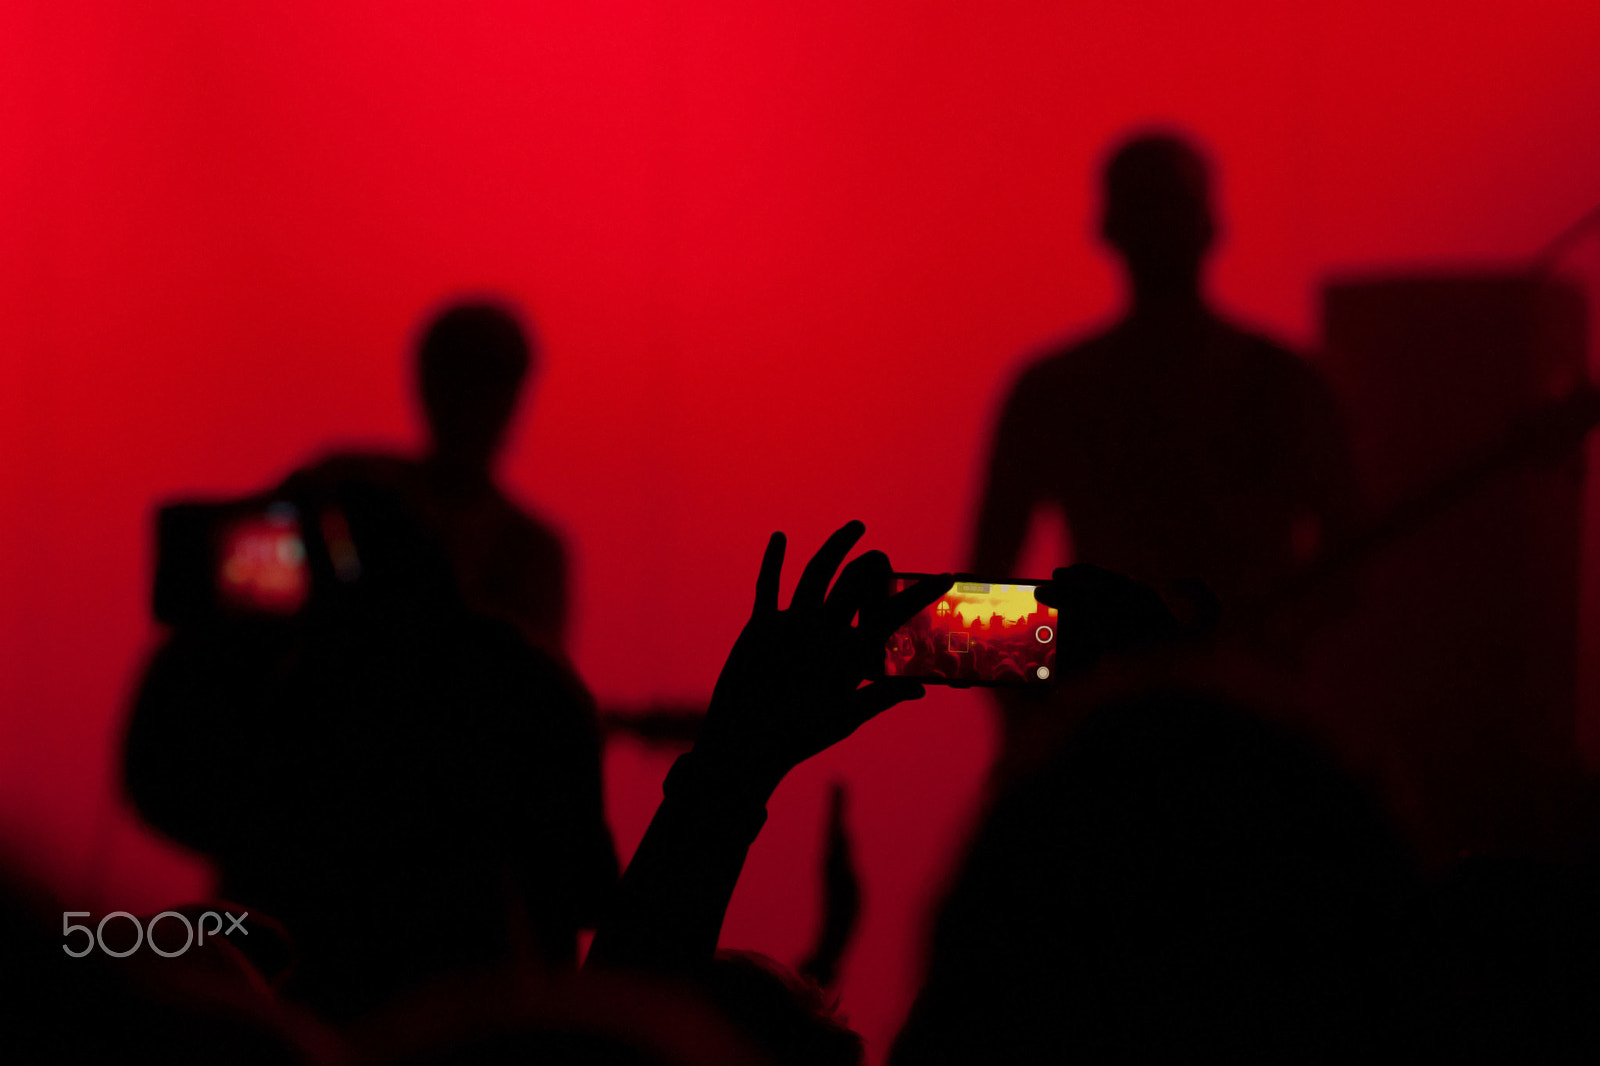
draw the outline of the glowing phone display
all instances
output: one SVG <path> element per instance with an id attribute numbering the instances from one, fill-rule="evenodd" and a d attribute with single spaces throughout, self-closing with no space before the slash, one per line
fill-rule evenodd
<path id="1" fill-rule="evenodd" d="M 956 686 L 1035 685 L 1050 682 L 1055 675 L 1057 611 L 1036 602 L 1034 590 L 1042 581 L 982 581 L 969 578 L 957 581 L 953 588 L 893 634 L 886 648 L 885 674 Z M 897 574 L 891 576 L 891 593 L 912 586 L 922 575 Z"/>

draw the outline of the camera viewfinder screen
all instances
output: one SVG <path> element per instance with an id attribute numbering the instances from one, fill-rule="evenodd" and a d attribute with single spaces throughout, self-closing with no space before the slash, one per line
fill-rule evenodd
<path id="1" fill-rule="evenodd" d="M 951 590 L 893 634 L 886 649 L 885 674 L 953 685 L 1023 685 L 1049 682 L 1055 673 L 1057 610 L 1039 604 L 1034 597 L 1035 583 L 998 583 L 958 580 Z M 913 585 L 921 575 L 895 574 L 891 580 L 891 592 L 899 592 Z"/>
<path id="2" fill-rule="evenodd" d="M 304 606 L 309 592 L 309 575 L 297 511 L 289 505 L 275 505 L 262 512 L 242 517 L 224 527 L 221 533 L 218 581 L 219 600 L 227 607 L 237 611 L 282 615 L 294 614 Z"/>

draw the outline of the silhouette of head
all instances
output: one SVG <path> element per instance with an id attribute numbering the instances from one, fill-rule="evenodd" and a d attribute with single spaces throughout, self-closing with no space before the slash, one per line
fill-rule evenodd
<path id="1" fill-rule="evenodd" d="M 1216 236 L 1210 193 L 1210 167 L 1201 151 L 1176 134 L 1142 134 L 1124 142 L 1112 153 L 1103 171 L 1104 195 L 1101 235 L 1124 259 L 1137 296 L 1182 295 L 1198 289 L 1201 265 Z"/>
<path id="2" fill-rule="evenodd" d="M 921 1004 L 902 1038 L 905 1063 L 936 1047 L 938 1061 L 1045 1062 L 1071 1057 L 1084 1062 L 1179 1061 L 1201 1048 L 1238 1061 L 1358 1061 L 1362 1041 L 1376 1035 L 1386 969 L 1409 868 L 1381 810 L 1311 739 L 1214 692 L 1160 689 L 1114 701 L 1096 710 L 1044 768 L 997 799 L 941 911 Z"/>
<path id="3" fill-rule="evenodd" d="M 418 378 L 422 403 L 430 431 L 434 455 L 454 466 L 487 471 L 501 445 L 519 399 L 519 390 L 533 363 L 533 348 L 517 314 L 506 304 L 488 301 L 456 303 L 437 315 L 423 333 L 418 351 Z"/>

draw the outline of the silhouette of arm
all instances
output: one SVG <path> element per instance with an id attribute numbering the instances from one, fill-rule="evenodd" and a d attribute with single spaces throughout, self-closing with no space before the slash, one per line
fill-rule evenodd
<path id="1" fill-rule="evenodd" d="M 785 548 L 783 534 L 773 534 L 763 558 L 753 613 L 733 648 L 719 678 L 696 746 L 674 764 L 663 786 L 664 799 L 622 879 L 617 903 L 597 934 L 588 958 L 591 965 L 683 970 L 712 959 L 725 913 L 749 847 L 765 822 L 765 803 L 790 769 L 837 742 L 889 706 L 924 695 L 921 683 L 898 677 L 861 684 L 879 671 L 888 635 L 950 587 L 950 576 L 926 579 L 893 597 L 888 594 L 890 563 L 881 552 L 867 552 L 850 563 L 828 589 L 845 556 L 865 530 L 855 521 L 835 532 L 804 569 L 787 610 L 778 609 L 778 584 Z"/>
<path id="2" fill-rule="evenodd" d="M 1038 452 L 1033 434 L 1037 424 L 1036 397 L 1031 374 L 1024 376 L 1013 389 L 1002 410 L 991 446 L 982 500 L 978 510 L 971 565 L 976 574 L 1007 575 L 1019 557 L 1034 511 L 1039 501 Z"/>
<path id="3" fill-rule="evenodd" d="M 523 591 L 526 601 L 539 605 L 535 610 L 542 639 L 535 642 L 547 648 L 565 649 L 569 633 L 571 570 L 567 549 L 561 537 L 552 530 L 541 525 L 538 529 L 539 539 L 539 567 L 538 572 L 524 575 L 525 587 Z"/>
<path id="4" fill-rule="evenodd" d="M 612 912 L 603 920 L 588 953 L 586 967 L 623 967 L 683 971 L 710 960 L 714 955 L 724 916 L 750 847 L 766 820 L 765 795 L 737 778 L 720 778 L 687 755 L 677 759 L 663 784 L 663 800 L 621 880 Z"/>
<path id="5" fill-rule="evenodd" d="M 559 648 L 566 648 L 570 633 L 571 599 L 571 563 L 565 545 L 559 538 L 555 538 L 555 552 L 559 579 L 554 590 L 555 603 L 553 607 L 555 635 Z"/>
<path id="6" fill-rule="evenodd" d="M 529 644 L 559 654 L 565 649 L 569 631 L 571 573 L 568 552 L 561 536 L 541 519 L 509 507 L 507 529 L 497 544 L 498 567 L 482 577 L 498 586 L 488 596 L 500 599 L 500 614 L 512 621 Z"/>

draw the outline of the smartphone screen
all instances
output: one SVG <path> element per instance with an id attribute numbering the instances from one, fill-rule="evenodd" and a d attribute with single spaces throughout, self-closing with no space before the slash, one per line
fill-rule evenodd
<path id="1" fill-rule="evenodd" d="M 291 504 L 277 502 L 258 512 L 245 514 L 225 523 L 219 531 L 216 583 L 217 597 L 221 605 L 233 611 L 287 616 L 299 612 L 308 598 L 310 582 L 298 512 Z"/>
<path id="2" fill-rule="evenodd" d="M 1014 579 L 998 582 L 959 579 L 951 590 L 892 634 L 886 649 L 885 675 L 913 678 L 924 682 L 962 686 L 1035 685 L 1049 683 L 1055 675 L 1057 611 L 1036 602 L 1033 589 L 1044 582 Z M 923 574 L 893 574 L 890 592 L 899 592 L 913 585 Z"/>

